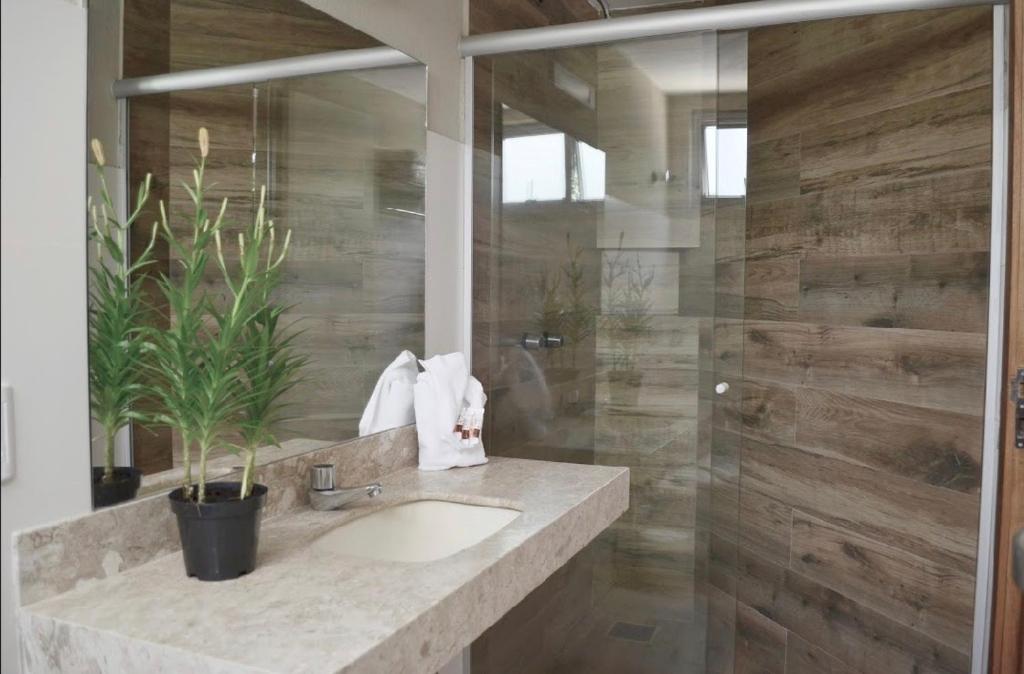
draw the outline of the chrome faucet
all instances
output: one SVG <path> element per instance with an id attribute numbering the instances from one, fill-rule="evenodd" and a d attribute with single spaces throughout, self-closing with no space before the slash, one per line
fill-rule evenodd
<path id="1" fill-rule="evenodd" d="M 315 510 L 325 511 L 338 509 L 364 496 L 372 498 L 381 494 L 383 490 L 382 485 L 376 482 L 365 486 L 340 489 L 335 489 L 335 472 L 333 464 L 318 464 L 311 467 L 309 496 L 311 507 Z"/>

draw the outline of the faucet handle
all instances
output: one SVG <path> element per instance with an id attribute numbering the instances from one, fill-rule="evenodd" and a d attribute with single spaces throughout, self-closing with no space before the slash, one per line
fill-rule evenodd
<path id="1" fill-rule="evenodd" d="M 317 464 L 311 467 L 310 476 L 311 489 L 318 491 L 331 491 L 335 489 L 335 468 L 333 464 Z"/>

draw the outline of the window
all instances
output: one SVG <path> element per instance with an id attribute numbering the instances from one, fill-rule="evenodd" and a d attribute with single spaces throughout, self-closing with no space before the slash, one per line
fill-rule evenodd
<path id="1" fill-rule="evenodd" d="M 720 126 L 713 124 L 703 125 L 703 166 L 702 189 L 703 196 L 709 198 L 743 198 L 746 193 L 747 127 L 743 126 Z"/>
<path id="2" fill-rule="evenodd" d="M 582 201 L 601 200 L 605 198 L 605 152 L 597 149 L 582 141 L 575 141 L 577 161 L 576 165 L 577 177 L 577 188 L 574 192 L 573 199 Z"/>
<path id="3" fill-rule="evenodd" d="M 565 135 L 561 133 L 521 136 L 504 139 L 502 165 L 502 198 L 504 203 L 521 203 L 531 201 L 541 201 L 562 200 L 566 198 L 566 169 L 565 154 L 566 150 Z"/>
<path id="4" fill-rule="evenodd" d="M 562 200 L 581 201 L 594 201 L 605 199 L 605 153 L 584 142 L 567 136 L 564 132 L 508 137 L 503 142 L 502 175 L 502 203 L 519 203 Z M 571 161 L 565 161 L 568 153 Z"/>

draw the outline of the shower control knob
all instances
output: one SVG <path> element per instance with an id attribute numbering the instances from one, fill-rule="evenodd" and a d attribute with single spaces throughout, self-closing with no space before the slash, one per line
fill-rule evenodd
<path id="1" fill-rule="evenodd" d="M 527 350 L 537 350 L 545 347 L 545 339 L 543 335 L 536 335 L 525 333 L 521 336 L 520 345 Z"/>
<path id="2" fill-rule="evenodd" d="M 727 393 L 730 389 L 730 385 L 726 382 L 720 382 L 715 385 L 715 391 L 717 395 L 723 395 Z"/>

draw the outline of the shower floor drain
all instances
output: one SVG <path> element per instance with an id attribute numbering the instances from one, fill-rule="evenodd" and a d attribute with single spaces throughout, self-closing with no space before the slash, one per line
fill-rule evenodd
<path id="1" fill-rule="evenodd" d="M 650 643 L 656 631 L 657 626 L 636 624 L 624 622 L 616 622 L 609 631 L 608 636 L 619 639 L 627 640 L 642 643 Z"/>

